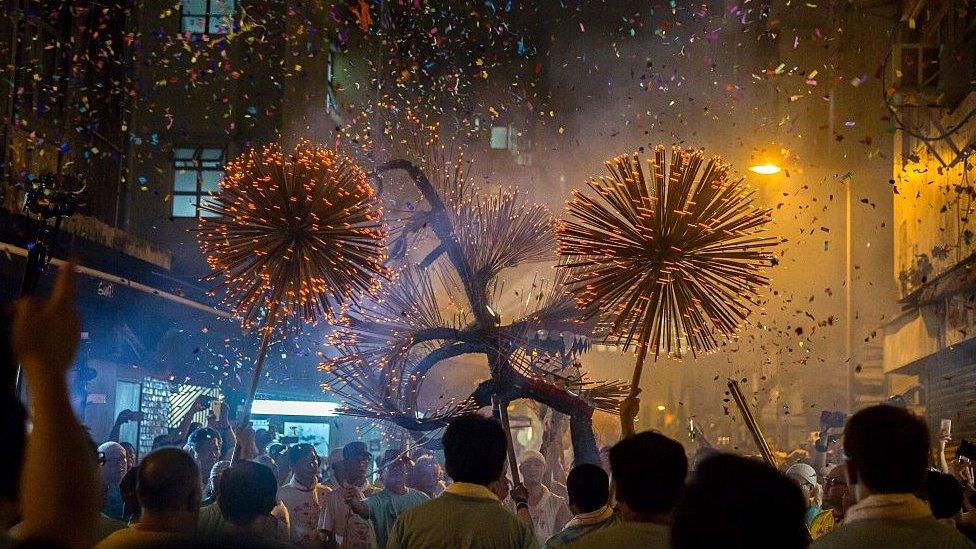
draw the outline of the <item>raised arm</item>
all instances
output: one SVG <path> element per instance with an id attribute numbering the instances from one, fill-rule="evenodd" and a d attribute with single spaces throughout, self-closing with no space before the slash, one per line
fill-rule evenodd
<path id="1" fill-rule="evenodd" d="M 215 417 L 211 410 L 207 415 L 207 422 L 208 426 L 214 429 L 220 434 L 222 442 L 221 449 L 221 459 L 233 461 L 235 459 L 252 459 L 257 455 L 257 451 L 253 441 L 253 429 L 251 433 L 250 441 L 245 440 L 242 448 L 238 448 L 238 437 L 231 424 L 229 416 L 229 408 L 226 402 L 220 401 L 220 418 Z"/>
<path id="2" fill-rule="evenodd" d="M 948 434 L 941 433 L 939 439 L 937 457 L 940 471 L 947 474 L 950 473 L 948 462 L 946 458 L 946 447 L 951 438 Z"/>
<path id="3" fill-rule="evenodd" d="M 90 547 L 94 540 L 94 528 L 98 510 L 99 483 L 96 475 L 97 467 L 85 430 L 77 420 L 71 407 L 66 373 L 74 358 L 80 337 L 80 321 L 75 305 L 75 282 L 74 265 L 70 264 L 61 270 L 49 300 L 25 298 L 18 302 L 13 327 L 13 348 L 22 368 L 31 396 L 33 428 L 28 440 L 22 479 L 23 539 L 53 540 L 69 547 Z"/>
<path id="4" fill-rule="evenodd" d="M 190 427 L 193 422 L 193 418 L 196 413 L 206 409 L 205 403 L 206 395 L 199 395 L 194 401 L 182 419 L 177 429 L 177 435 L 181 444 L 186 442 L 189 435 L 189 431 Z"/>
<path id="5" fill-rule="evenodd" d="M 107 440 L 108 441 L 120 442 L 120 432 L 122 425 L 136 419 L 136 412 L 126 409 L 120 412 L 117 417 Z"/>

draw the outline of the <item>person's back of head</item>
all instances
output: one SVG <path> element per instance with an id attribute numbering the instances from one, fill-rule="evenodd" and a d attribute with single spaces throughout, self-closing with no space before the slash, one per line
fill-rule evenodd
<path id="1" fill-rule="evenodd" d="M 151 451 L 166 447 L 175 446 L 172 439 L 172 435 L 166 433 L 155 436 L 152 442 Z"/>
<path id="2" fill-rule="evenodd" d="M 296 443 L 288 448 L 286 454 L 290 467 L 293 468 L 314 452 L 315 452 L 315 448 L 312 444 L 306 443 Z"/>
<path id="3" fill-rule="evenodd" d="M 290 467 L 287 454 L 288 447 L 282 443 L 275 442 L 268 444 L 267 452 L 274 460 L 280 466 Z"/>
<path id="4" fill-rule="evenodd" d="M 255 462 L 261 464 L 269 468 L 274 473 L 277 469 L 277 464 L 271 456 L 267 454 L 262 454 L 257 456 L 252 460 Z"/>
<path id="5" fill-rule="evenodd" d="M 730 454 L 717 454 L 701 462 L 687 487 L 675 512 L 672 527 L 671 543 L 674 549 L 710 547 L 775 547 L 785 549 L 807 547 L 808 535 L 805 522 L 806 505 L 799 487 L 787 477 L 765 463 Z"/>
<path id="6" fill-rule="evenodd" d="M 639 516 L 647 517 L 666 514 L 672 510 L 676 503 L 686 478 L 688 463 L 684 450 L 681 444 L 659 433 L 648 431 L 623 439 L 610 449 L 609 458 L 617 500 L 625 504 L 630 513 Z"/>
<path id="7" fill-rule="evenodd" d="M 409 474 L 408 485 L 415 488 L 428 489 L 437 482 L 438 466 L 436 459 L 432 455 L 426 454 L 419 456 L 411 469 Z"/>
<path id="8" fill-rule="evenodd" d="M 929 433 L 924 422 L 907 410 L 887 405 L 875 405 L 853 414 L 845 426 L 843 444 L 848 466 L 848 476 L 852 484 L 859 483 L 875 494 L 916 493 L 923 484 L 928 461 Z"/>
<path id="9" fill-rule="evenodd" d="M 939 519 L 955 517 L 962 509 L 964 491 L 960 482 L 952 475 L 929 469 L 927 473 L 924 490 L 920 496 L 928 502 L 934 516 Z"/>
<path id="10" fill-rule="evenodd" d="M 268 429 L 257 429 L 254 433 L 254 437 L 255 445 L 258 450 L 259 455 L 266 453 L 267 447 L 274 439 L 275 435 L 267 430 Z"/>
<path id="11" fill-rule="evenodd" d="M 133 444 L 127 441 L 123 441 L 119 443 L 125 449 L 128 460 L 128 465 L 130 468 L 136 466 L 137 462 L 137 452 Z"/>
<path id="12" fill-rule="evenodd" d="M 574 467 L 568 474 L 566 485 L 568 494 L 569 504 L 577 514 L 588 513 L 595 511 L 605 506 L 609 501 L 609 476 L 601 467 L 588 463 L 583 463 Z"/>
<path id="13" fill-rule="evenodd" d="M 224 471 L 220 478 L 217 502 L 222 515 L 228 521 L 237 527 L 247 527 L 259 518 L 268 516 L 276 503 L 277 483 L 273 472 L 267 466 L 250 461 L 241 461 Z"/>
<path id="14" fill-rule="evenodd" d="M 469 414 L 454 419 L 445 431 L 442 440 L 445 456 L 445 466 L 448 473 L 455 482 L 460 482 L 487 485 L 495 481 L 502 475 L 507 455 L 507 439 L 504 431 L 498 421 L 473 414 Z"/>
<path id="15" fill-rule="evenodd" d="M 201 494 L 200 478 L 198 468 L 192 457 L 185 451 L 175 448 L 163 448 L 150 453 L 143 459 L 138 471 L 136 489 L 138 501 L 144 515 L 151 514 L 167 514 L 193 510 L 199 507 Z"/>

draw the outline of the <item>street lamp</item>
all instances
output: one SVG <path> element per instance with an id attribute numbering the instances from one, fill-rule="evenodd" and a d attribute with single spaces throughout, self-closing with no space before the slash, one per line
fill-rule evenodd
<path id="1" fill-rule="evenodd" d="M 780 166 L 770 163 L 766 163 L 754 165 L 749 167 L 749 170 L 757 174 L 764 175 L 771 175 L 779 173 L 781 170 Z"/>

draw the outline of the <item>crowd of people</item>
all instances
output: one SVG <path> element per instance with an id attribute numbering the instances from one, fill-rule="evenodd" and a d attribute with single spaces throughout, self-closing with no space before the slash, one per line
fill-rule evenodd
<path id="1" fill-rule="evenodd" d="M 118 548 L 189 546 L 375 548 L 667 548 L 742 547 L 823 548 L 870 547 L 950 549 L 976 547 L 976 496 L 971 465 L 965 457 L 945 458 L 946 437 L 941 437 L 933 453 L 927 424 L 901 406 L 881 405 L 865 408 L 845 421 L 834 467 L 824 459 L 834 434 L 825 427 L 814 453 L 777 468 L 758 459 L 710 450 L 697 452 L 690 461 L 683 444 L 655 431 L 628 433 L 608 449 L 605 464 L 579 463 L 560 479 L 542 453 L 526 451 L 519 460 L 518 483 L 511 485 L 506 434 L 497 419 L 475 414 L 462 416 L 449 423 L 442 437 L 443 456 L 425 450 L 393 448 L 375 457 L 364 442 L 354 441 L 321 457 L 311 443 L 282 444 L 272 429 L 232 428 L 226 413 L 211 416 L 206 426 L 186 422 L 185 431 L 157 438 L 152 451 L 138 459 L 135 449 L 112 439 L 96 446 L 71 410 L 65 377 L 79 341 L 80 323 L 74 307 L 73 273 L 65 268 L 48 300 L 21 300 L 0 337 L 0 349 L 8 367 L 20 363 L 30 396 L 30 416 L 11 390 L 5 398 L 0 503 L 0 548 L 33 546 Z"/>

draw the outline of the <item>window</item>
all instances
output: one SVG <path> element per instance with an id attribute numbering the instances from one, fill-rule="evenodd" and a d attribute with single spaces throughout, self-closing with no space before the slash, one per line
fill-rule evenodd
<path id="1" fill-rule="evenodd" d="M 516 128 L 514 124 L 510 124 L 506 126 L 491 126 L 489 140 L 489 145 L 491 150 L 500 151 L 508 151 L 513 157 L 515 164 L 522 166 L 528 166 L 532 164 L 531 143 L 523 133 Z"/>
<path id="2" fill-rule="evenodd" d="M 506 126 L 494 126 L 491 128 L 490 141 L 490 145 L 491 149 L 500 150 L 508 149 L 510 146 L 510 127 Z"/>
<path id="3" fill-rule="evenodd" d="M 178 147 L 173 150 L 173 169 L 172 216 L 181 218 L 208 217 L 217 217 L 213 213 L 197 209 L 202 204 L 206 204 L 211 194 L 218 191 L 219 183 L 224 175 L 225 149 L 213 147 Z"/>
<path id="4" fill-rule="evenodd" d="M 181 31 L 195 34 L 220 35 L 228 34 L 233 28 L 236 0 L 183 0 L 181 12 Z"/>
<path id="5" fill-rule="evenodd" d="M 116 385 L 115 412 L 115 417 L 118 417 L 119 413 L 124 410 L 140 411 L 141 407 L 142 385 L 138 382 L 117 380 Z M 124 423 L 120 429 L 118 442 L 130 442 L 134 447 L 138 448 L 140 421 Z"/>

